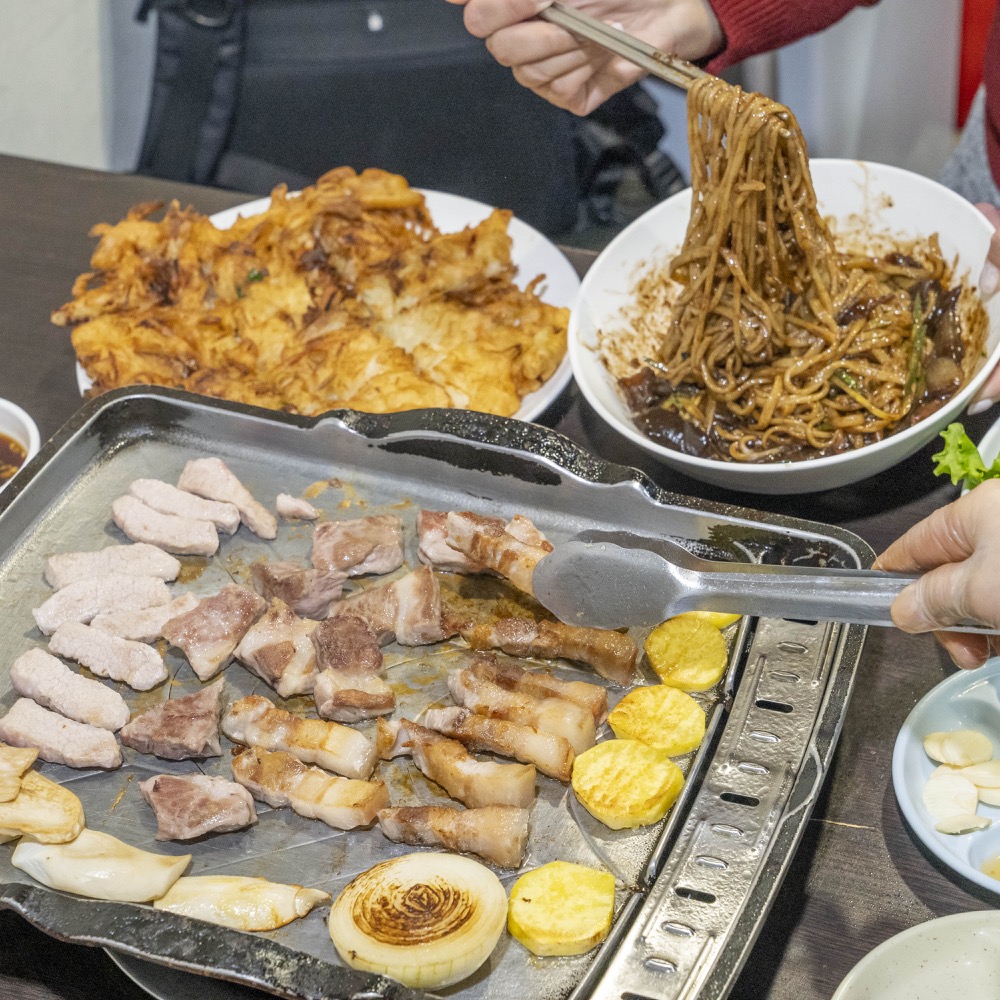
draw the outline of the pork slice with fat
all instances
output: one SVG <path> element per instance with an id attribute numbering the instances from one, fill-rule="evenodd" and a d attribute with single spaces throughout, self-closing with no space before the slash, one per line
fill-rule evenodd
<path id="1" fill-rule="evenodd" d="M 311 560 L 314 568 L 343 572 L 350 576 L 389 573 L 400 567 L 404 561 L 402 521 L 394 515 L 375 515 L 356 519 L 326 522 L 317 526 L 314 530 Z"/>
<path id="2" fill-rule="evenodd" d="M 90 623 L 91 627 L 118 637 L 140 642 L 151 643 L 162 637 L 162 630 L 165 623 L 171 619 L 194 609 L 198 603 L 198 598 L 190 593 L 186 593 L 166 604 L 138 611 L 120 611 L 105 613 L 94 617 Z"/>
<path id="3" fill-rule="evenodd" d="M 47 559 L 44 574 L 46 582 L 56 590 L 78 581 L 116 574 L 155 577 L 168 581 L 176 579 L 182 565 L 179 560 L 156 546 L 140 542 L 129 544 L 114 544 L 99 550 L 55 554 Z"/>
<path id="4" fill-rule="evenodd" d="M 519 589 L 528 594 L 532 594 L 531 581 L 534 566 L 552 550 L 552 546 L 526 517 L 505 526 L 498 526 L 496 518 L 485 517 L 471 512 L 451 512 L 447 515 L 447 543 L 469 558 L 474 563 L 478 563 L 506 578 Z"/>
<path id="5" fill-rule="evenodd" d="M 217 551 L 219 544 L 218 533 L 214 523 L 171 514 L 160 513 L 133 496 L 124 494 L 112 503 L 112 516 L 115 523 L 126 536 L 136 542 L 145 542 L 159 547 L 170 553 L 211 556 Z"/>
<path id="6" fill-rule="evenodd" d="M 292 561 L 254 562 L 250 569 L 252 583 L 257 592 L 266 599 L 279 598 L 292 608 L 295 613 L 306 617 L 321 618 L 328 614 L 330 604 L 341 596 L 346 574 L 338 571 L 302 567 Z"/>
<path id="7" fill-rule="evenodd" d="M 229 535 L 235 534 L 240 522 L 240 512 L 233 504 L 202 498 L 161 480 L 153 479 L 140 479 L 132 482 L 129 487 L 129 493 L 157 512 L 172 515 L 211 522 L 217 530 Z"/>
<path id="8" fill-rule="evenodd" d="M 187 695 L 169 699 L 137 716 L 122 729 L 119 735 L 122 743 L 138 751 L 170 760 L 179 760 L 222 755 L 219 734 L 224 682 L 220 679 L 211 685 Z"/>
<path id="9" fill-rule="evenodd" d="M 189 460 L 182 471 L 177 484 L 178 488 L 204 498 L 234 504 L 239 511 L 242 521 L 252 531 L 263 539 L 275 539 L 277 532 L 277 521 L 273 514 L 253 497 L 252 493 L 246 488 L 221 459 L 214 457 Z"/>
<path id="10" fill-rule="evenodd" d="M 49 647 L 52 652 L 77 662 L 99 676 L 122 682 L 138 691 L 150 690 L 167 679 L 168 671 L 160 654 L 150 645 L 116 637 L 79 622 L 66 622 L 60 626 L 51 637 Z"/>
<path id="11" fill-rule="evenodd" d="M 158 774 L 140 783 L 139 790 L 154 812 L 158 825 L 155 840 L 190 840 L 211 833 L 231 832 L 245 828 L 258 821 L 253 797 L 242 785 L 222 777 L 199 774 L 183 775 Z"/>
<path id="12" fill-rule="evenodd" d="M 276 499 L 276 508 L 279 515 L 287 519 L 316 520 L 319 516 L 319 511 L 305 499 L 295 497 L 286 493 L 279 493 Z"/>
<path id="13" fill-rule="evenodd" d="M 35 648 L 20 655 L 10 667 L 10 679 L 18 694 L 31 699 L 40 705 L 73 720 L 115 732 L 128 722 L 130 712 L 127 704 L 118 692 L 97 681 L 82 676 L 71 670 L 60 660 L 40 648 Z"/>
<path id="14" fill-rule="evenodd" d="M 396 702 L 395 694 L 382 676 L 383 657 L 374 632 L 364 620 L 354 615 L 347 614 L 321 621 L 311 635 L 320 671 L 316 679 L 313 692 L 319 716 L 342 722 L 353 722 L 393 712 Z"/>
<path id="15" fill-rule="evenodd" d="M 36 748 L 41 759 L 75 768 L 97 767 L 107 769 L 119 768 L 122 761 L 119 747 L 113 733 L 108 730 L 72 720 L 40 706 L 28 698 L 19 698 L 0 721 L 0 739 L 12 746 Z"/>
<path id="16" fill-rule="evenodd" d="M 62 623 L 71 621 L 88 623 L 97 615 L 113 611 L 133 611 L 166 604 L 171 600 L 170 592 L 165 582 L 160 578 L 122 574 L 109 575 L 76 581 L 58 590 L 32 612 L 38 628 L 46 635 L 51 635 Z"/>
<path id="17" fill-rule="evenodd" d="M 280 599 L 274 598 L 264 614 L 246 633 L 235 651 L 236 658 L 267 683 L 283 698 L 312 692 L 317 672 L 316 653 L 309 636 L 319 623 L 312 620 L 300 618 Z"/>

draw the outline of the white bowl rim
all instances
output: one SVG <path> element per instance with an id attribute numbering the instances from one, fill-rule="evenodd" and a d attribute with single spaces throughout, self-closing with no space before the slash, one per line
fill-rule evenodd
<path id="1" fill-rule="evenodd" d="M 905 929 L 885 940 L 860 959 L 839 984 L 830 1000 L 844 1000 L 856 981 L 889 953 L 910 940 L 938 932 L 944 928 L 969 924 L 975 927 L 986 925 L 996 925 L 1000 930 L 1000 911 L 991 909 L 983 909 L 952 914 L 927 920 Z"/>
<path id="2" fill-rule="evenodd" d="M 15 438 L 18 442 L 24 446 L 26 451 L 25 462 L 31 459 L 40 449 L 40 432 L 34 419 L 21 407 L 7 399 L 0 398 L 0 411 L 4 411 L 23 424 L 27 431 L 27 441 L 21 441 L 19 435 L 7 435 Z"/>
<path id="3" fill-rule="evenodd" d="M 721 474 L 734 468 L 735 463 L 691 455 L 661 445 L 644 435 L 631 423 L 626 424 L 606 408 L 580 374 L 581 352 L 592 350 L 583 344 L 575 329 L 589 293 L 588 279 L 596 280 L 596 269 L 592 266 L 583 279 L 575 308 L 571 314 L 568 345 L 575 381 L 588 402 L 611 427 L 644 449 L 680 464 Z M 788 472 L 796 468 L 813 470 L 834 468 L 850 462 L 860 455 L 871 456 L 895 447 L 924 431 L 922 420 L 903 430 L 862 448 L 796 462 L 752 463 L 738 463 L 740 475 L 751 479 L 768 477 L 777 471 Z M 810 158 L 810 166 L 845 165 L 859 166 L 917 179 L 955 203 L 957 211 L 967 214 L 971 226 L 974 218 L 986 234 L 993 235 L 994 227 L 973 204 L 939 182 L 896 166 L 869 161 L 839 158 Z M 944 405 L 963 410 L 1000 360 L 1000 339 L 972 379 Z M 659 210 L 673 199 L 690 196 L 690 187 L 663 201 L 635 220 L 612 240 L 602 253 L 610 253 L 618 244 L 626 242 L 632 231 L 642 225 L 648 214 Z"/>

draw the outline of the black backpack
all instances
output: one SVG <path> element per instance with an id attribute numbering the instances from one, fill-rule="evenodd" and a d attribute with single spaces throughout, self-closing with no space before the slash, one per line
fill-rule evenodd
<path id="1" fill-rule="evenodd" d="M 683 179 L 657 146 L 664 133 L 651 99 L 636 86 L 619 95 L 588 119 L 577 119 L 521 87 L 462 26 L 462 9 L 441 0 L 143 0 L 137 16 L 143 20 L 154 7 L 158 15 L 156 64 L 150 109 L 138 166 L 140 173 L 266 195 L 280 181 L 299 188 L 334 166 L 377 167 L 401 174 L 414 186 L 450 192 L 513 210 L 516 215 L 548 234 L 567 234 L 582 222 L 612 222 L 615 192 L 625 171 L 634 168 L 657 200 L 683 187 Z"/>

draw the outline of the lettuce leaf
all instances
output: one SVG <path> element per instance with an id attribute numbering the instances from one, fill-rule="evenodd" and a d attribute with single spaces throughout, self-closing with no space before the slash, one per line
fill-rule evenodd
<path id="1" fill-rule="evenodd" d="M 971 489 L 987 479 L 1000 478 L 1000 456 L 987 468 L 976 446 L 967 435 L 962 424 L 952 423 L 940 435 L 945 443 L 944 448 L 931 457 L 937 464 L 934 470 L 935 475 L 948 475 L 953 485 L 957 485 L 964 480 L 966 487 Z"/>

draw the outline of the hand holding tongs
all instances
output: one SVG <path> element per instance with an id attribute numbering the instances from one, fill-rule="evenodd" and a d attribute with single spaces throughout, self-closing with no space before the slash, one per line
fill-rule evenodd
<path id="1" fill-rule="evenodd" d="M 666 53 L 618 28 L 614 27 L 563 3 L 555 2 L 540 12 L 537 16 L 597 45 L 601 46 L 635 64 L 650 74 L 686 90 L 698 79 L 710 75 L 688 61 Z"/>
<path id="2" fill-rule="evenodd" d="M 691 610 L 720 611 L 772 618 L 807 620 L 825 620 L 892 627 L 889 609 L 901 590 L 918 577 L 878 571 L 712 561 L 699 558 L 671 539 L 642 537 L 626 531 L 586 531 L 562 543 L 533 567 L 532 589 L 540 603 L 565 623 L 601 628 L 654 625 L 678 613 Z M 968 622 L 947 627 L 951 631 L 999 634 L 1000 630 Z"/>

